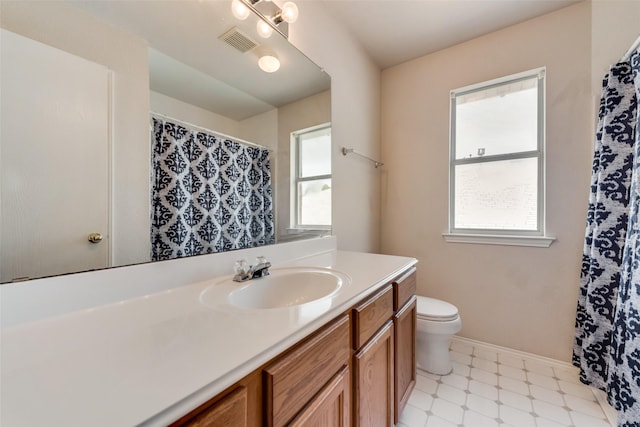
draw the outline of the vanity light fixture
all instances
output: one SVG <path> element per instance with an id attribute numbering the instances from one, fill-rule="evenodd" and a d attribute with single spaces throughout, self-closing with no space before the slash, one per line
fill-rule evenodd
<path id="1" fill-rule="evenodd" d="M 232 13 L 237 19 L 242 20 L 246 20 L 250 13 L 250 10 L 245 3 L 241 0 L 232 0 L 231 7 Z"/>
<path id="2" fill-rule="evenodd" d="M 274 29 L 288 39 L 288 25 L 296 21 L 299 15 L 298 7 L 294 2 L 290 1 L 285 2 L 281 8 L 272 1 L 268 0 L 233 0 L 231 5 L 233 14 L 238 19 L 243 20 L 247 18 L 250 10 L 256 12 L 263 22 L 257 23 L 257 30 L 259 35 L 265 38 L 269 37 L 272 31 Z M 266 27 L 271 27 L 271 32 Z"/>
<path id="3" fill-rule="evenodd" d="M 257 32 L 260 36 L 264 38 L 268 38 L 272 35 L 273 31 L 273 29 L 271 25 L 265 21 L 261 19 L 259 19 L 257 25 Z"/>
<path id="4" fill-rule="evenodd" d="M 264 71 L 268 73 L 272 73 L 276 71 L 280 68 L 280 61 L 275 54 L 271 54 L 267 55 L 264 55 L 259 58 L 258 63 L 259 67 Z"/>
<path id="5" fill-rule="evenodd" d="M 293 2 L 289 1 L 284 3 L 282 9 L 280 13 L 280 19 L 288 23 L 294 23 L 297 19 L 299 14 L 297 5 Z M 275 23 L 275 20 L 277 17 L 273 19 Z"/>

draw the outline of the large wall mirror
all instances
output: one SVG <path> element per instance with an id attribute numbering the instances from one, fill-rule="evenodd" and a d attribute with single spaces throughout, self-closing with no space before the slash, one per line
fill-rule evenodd
<path id="1" fill-rule="evenodd" d="M 56 1 L 0 0 L 1 105 L 0 162 L 0 283 L 153 261 L 152 227 L 156 217 L 167 215 L 154 207 L 153 196 L 159 184 L 163 190 L 172 180 L 190 188 L 211 177 L 207 168 L 194 160 L 201 147 L 218 144 L 210 157 L 271 166 L 258 179 L 251 164 L 238 172 L 251 184 L 269 182 L 271 210 L 273 237 L 248 246 L 330 234 L 330 217 L 311 220 L 317 224 L 304 223 L 302 212 L 319 212 L 330 197 L 330 140 L 330 77 L 276 32 L 263 39 L 256 30 L 260 18 L 253 13 L 243 21 L 232 16 L 230 0 L 113 1 L 109 0 Z M 158 154 L 157 144 L 180 143 L 181 138 L 192 138 L 202 145 L 180 153 Z M 258 68 L 259 56 L 277 56 L 281 67 L 273 73 Z M 219 215 L 236 220 L 235 201 L 224 201 L 232 206 Z M 192 168 L 200 173 L 186 184 L 180 172 Z M 210 168 L 222 177 L 234 175 L 219 165 Z M 168 198 L 170 204 L 184 196 L 179 191 Z M 306 170 L 314 171 L 314 176 L 291 176 Z M 309 135 L 307 144 L 300 148 L 300 135 Z M 209 203 L 221 203 L 218 196 L 206 196 Z M 176 257 L 200 253 L 178 250 Z M 157 172 L 159 158 L 168 174 Z M 223 245 L 212 252 L 241 247 Z M 185 233 L 184 229 L 173 227 L 171 233 Z M 267 194 L 263 187 L 256 194 Z"/>

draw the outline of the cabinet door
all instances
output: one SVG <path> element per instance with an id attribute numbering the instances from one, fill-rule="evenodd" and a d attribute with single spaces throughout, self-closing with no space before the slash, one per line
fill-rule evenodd
<path id="1" fill-rule="evenodd" d="M 398 313 L 394 315 L 394 330 L 395 364 L 394 389 L 395 393 L 394 410 L 394 417 L 395 423 L 397 423 L 401 413 L 409 398 L 416 381 L 416 343 L 417 301 L 415 295 Z"/>
<path id="2" fill-rule="evenodd" d="M 393 395 L 394 391 L 393 376 L 394 353 L 393 338 L 393 323 L 390 319 L 371 340 L 359 351 L 354 355 L 354 396 L 353 401 L 354 425 L 365 427 L 390 427 L 393 423 Z"/>
<path id="3" fill-rule="evenodd" d="M 247 407 L 247 389 L 244 387 L 239 387 L 221 399 L 197 416 L 186 423 L 185 426 L 192 427 L 244 427 L 248 426 Z"/>
<path id="4" fill-rule="evenodd" d="M 349 387 L 349 369 L 346 367 L 332 379 L 294 420 L 290 425 L 292 427 L 346 427 L 350 426 Z"/>

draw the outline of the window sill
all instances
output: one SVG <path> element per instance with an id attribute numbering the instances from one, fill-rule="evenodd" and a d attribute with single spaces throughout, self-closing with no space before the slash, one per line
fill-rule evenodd
<path id="1" fill-rule="evenodd" d="M 458 234 L 444 233 L 443 236 L 446 242 L 451 243 L 463 243 L 476 244 L 495 245 L 516 246 L 539 247 L 545 248 L 550 246 L 555 241 L 555 237 L 543 236 L 526 236 L 504 235 L 487 235 L 465 234 Z"/>
<path id="2" fill-rule="evenodd" d="M 285 230 L 287 234 L 293 234 L 314 233 L 328 233 L 332 232 L 330 227 L 324 228 L 319 228 L 321 227 L 315 228 L 310 227 L 308 228 L 288 228 Z"/>

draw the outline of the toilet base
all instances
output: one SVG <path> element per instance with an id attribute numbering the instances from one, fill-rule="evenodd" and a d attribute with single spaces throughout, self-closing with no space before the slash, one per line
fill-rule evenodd
<path id="1" fill-rule="evenodd" d="M 423 370 L 436 375 L 447 375 L 451 373 L 453 369 L 449 353 L 449 344 L 451 335 L 431 334 L 417 334 L 417 352 L 416 356 L 417 366 Z"/>

